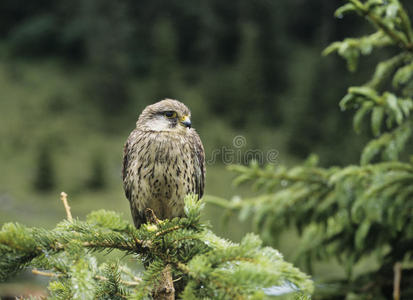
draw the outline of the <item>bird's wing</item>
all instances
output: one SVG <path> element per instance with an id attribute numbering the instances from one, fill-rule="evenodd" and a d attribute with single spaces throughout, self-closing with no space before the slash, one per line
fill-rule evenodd
<path id="1" fill-rule="evenodd" d="M 131 162 L 132 164 L 133 156 L 133 142 L 135 138 L 136 134 L 133 130 L 132 132 L 125 143 L 124 148 L 123 160 L 122 173 L 123 185 L 125 193 L 125 195 L 129 201 L 131 201 L 133 180 L 132 181 L 132 176 L 130 166 Z"/>
<path id="2" fill-rule="evenodd" d="M 136 203 L 140 199 L 133 199 L 133 181 L 134 175 L 131 169 L 131 165 L 135 159 L 134 155 L 136 143 L 135 141 L 139 135 L 136 131 L 132 131 L 124 146 L 123 164 L 122 171 L 123 185 L 126 198 L 128 199 L 130 203 L 132 216 L 135 225 L 138 229 L 142 223 L 146 223 L 146 219 L 143 211 L 139 211 Z"/>
<path id="3" fill-rule="evenodd" d="M 127 172 L 128 163 L 129 159 L 129 139 L 125 142 L 123 152 L 123 157 L 122 174 L 122 179 L 125 180 Z"/>
<path id="4" fill-rule="evenodd" d="M 196 172 L 195 171 L 196 181 L 196 193 L 198 194 L 198 198 L 201 199 L 204 193 L 205 179 L 205 174 L 206 170 L 205 165 L 205 154 L 202 142 L 198 134 L 194 131 L 193 138 L 194 136 L 195 158 L 195 164 L 196 164 L 195 168 Z"/>

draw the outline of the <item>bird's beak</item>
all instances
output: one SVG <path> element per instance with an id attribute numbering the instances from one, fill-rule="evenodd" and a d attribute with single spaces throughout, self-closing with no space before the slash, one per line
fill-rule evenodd
<path id="1" fill-rule="evenodd" d="M 186 127 L 191 128 L 191 121 L 189 117 L 189 116 L 186 115 L 184 116 L 180 119 L 181 124 L 185 126 Z"/>

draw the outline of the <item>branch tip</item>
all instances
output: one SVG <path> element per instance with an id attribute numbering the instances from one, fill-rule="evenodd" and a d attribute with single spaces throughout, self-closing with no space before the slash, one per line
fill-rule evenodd
<path id="1" fill-rule="evenodd" d="M 62 201 L 65 208 L 66 214 L 67 214 L 67 218 L 69 222 L 72 222 L 73 220 L 71 212 L 71 209 L 68 203 L 67 198 L 68 195 L 64 192 L 61 192 L 60 197 L 61 201 Z"/>
<path id="2" fill-rule="evenodd" d="M 393 299 L 396 300 L 400 300 L 400 286 L 402 271 L 402 265 L 400 262 L 396 262 L 394 265 L 394 276 Z"/>
<path id="3" fill-rule="evenodd" d="M 46 272 L 35 269 L 33 269 L 32 272 L 33 274 L 38 275 L 49 277 L 59 277 L 63 275 L 61 274 L 59 274 L 50 272 Z"/>

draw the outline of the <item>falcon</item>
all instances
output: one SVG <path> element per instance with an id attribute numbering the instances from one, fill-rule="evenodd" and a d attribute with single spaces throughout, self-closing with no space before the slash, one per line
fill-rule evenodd
<path id="1" fill-rule="evenodd" d="M 184 196 L 191 193 L 198 195 L 198 199 L 202 198 L 204 191 L 205 168 L 204 149 L 198 133 L 191 126 L 191 113 L 185 105 L 177 100 L 166 99 L 148 106 L 144 109 L 139 117 L 135 128 L 130 134 L 124 146 L 123 168 L 122 173 L 125 194 L 130 203 L 131 210 L 134 223 L 137 228 L 146 221 L 145 212 L 146 208 L 151 208 L 159 219 L 170 219 L 184 215 Z"/>

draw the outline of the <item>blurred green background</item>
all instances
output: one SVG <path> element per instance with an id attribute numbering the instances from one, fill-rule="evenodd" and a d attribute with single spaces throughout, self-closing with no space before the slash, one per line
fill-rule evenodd
<path id="1" fill-rule="evenodd" d="M 349 85 L 361 83 L 370 76 L 371 68 L 379 57 L 373 55 L 363 62 L 356 74 L 349 74 L 342 60 L 334 56 L 323 58 L 320 52 L 331 42 L 346 36 L 366 34 L 369 29 L 360 18 L 349 16 L 342 20 L 334 19 L 333 12 L 343 2 L 339 0 L 253 0 L 230 1 L 148 0 L 133 1 L 87 0 L 42 0 L 36 1 L 2 0 L 0 7 L 0 223 L 15 221 L 29 225 L 51 227 L 66 216 L 58 199 L 60 191 L 67 191 L 74 216 L 82 217 L 91 210 L 103 208 L 124 212 L 125 217 L 130 219 L 129 205 L 123 193 L 120 175 L 123 143 L 134 126 L 140 112 L 147 105 L 167 97 L 181 100 L 192 109 L 192 120 L 204 143 L 208 161 L 217 149 L 231 148 L 234 137 L 240 135 L 246 138 L 246 149 L 278 150 L 277 163 L 290 165 L 303 159 L 312 152 L 319 154 L 322 165 L 340 165 L 358 161 L 358 154 L 367 138 L 362 135 L 355 136 L 351 127 L 352 112 L 340 112 L 337 104 Z M 246 188 L 236 188 L 231 185 L 232 178 L 218 154 L 216 161 L 207 163 L 206 194 L 225 198 L 252 193 Z M 222 209 L 207 206 L 204 219 L 210 220 L 217 233 L 237 241 L 249 229 L 248 224 L 239 224 L 236 219 L 222 225 Z M 287 258 L 298 241 L 296 237 L 281 239 L 279 247 Z M 320 267 L 320 272 L 330 276 L 332 269 Z M 413 3 L 404 3 L 412 11 Z"/>

